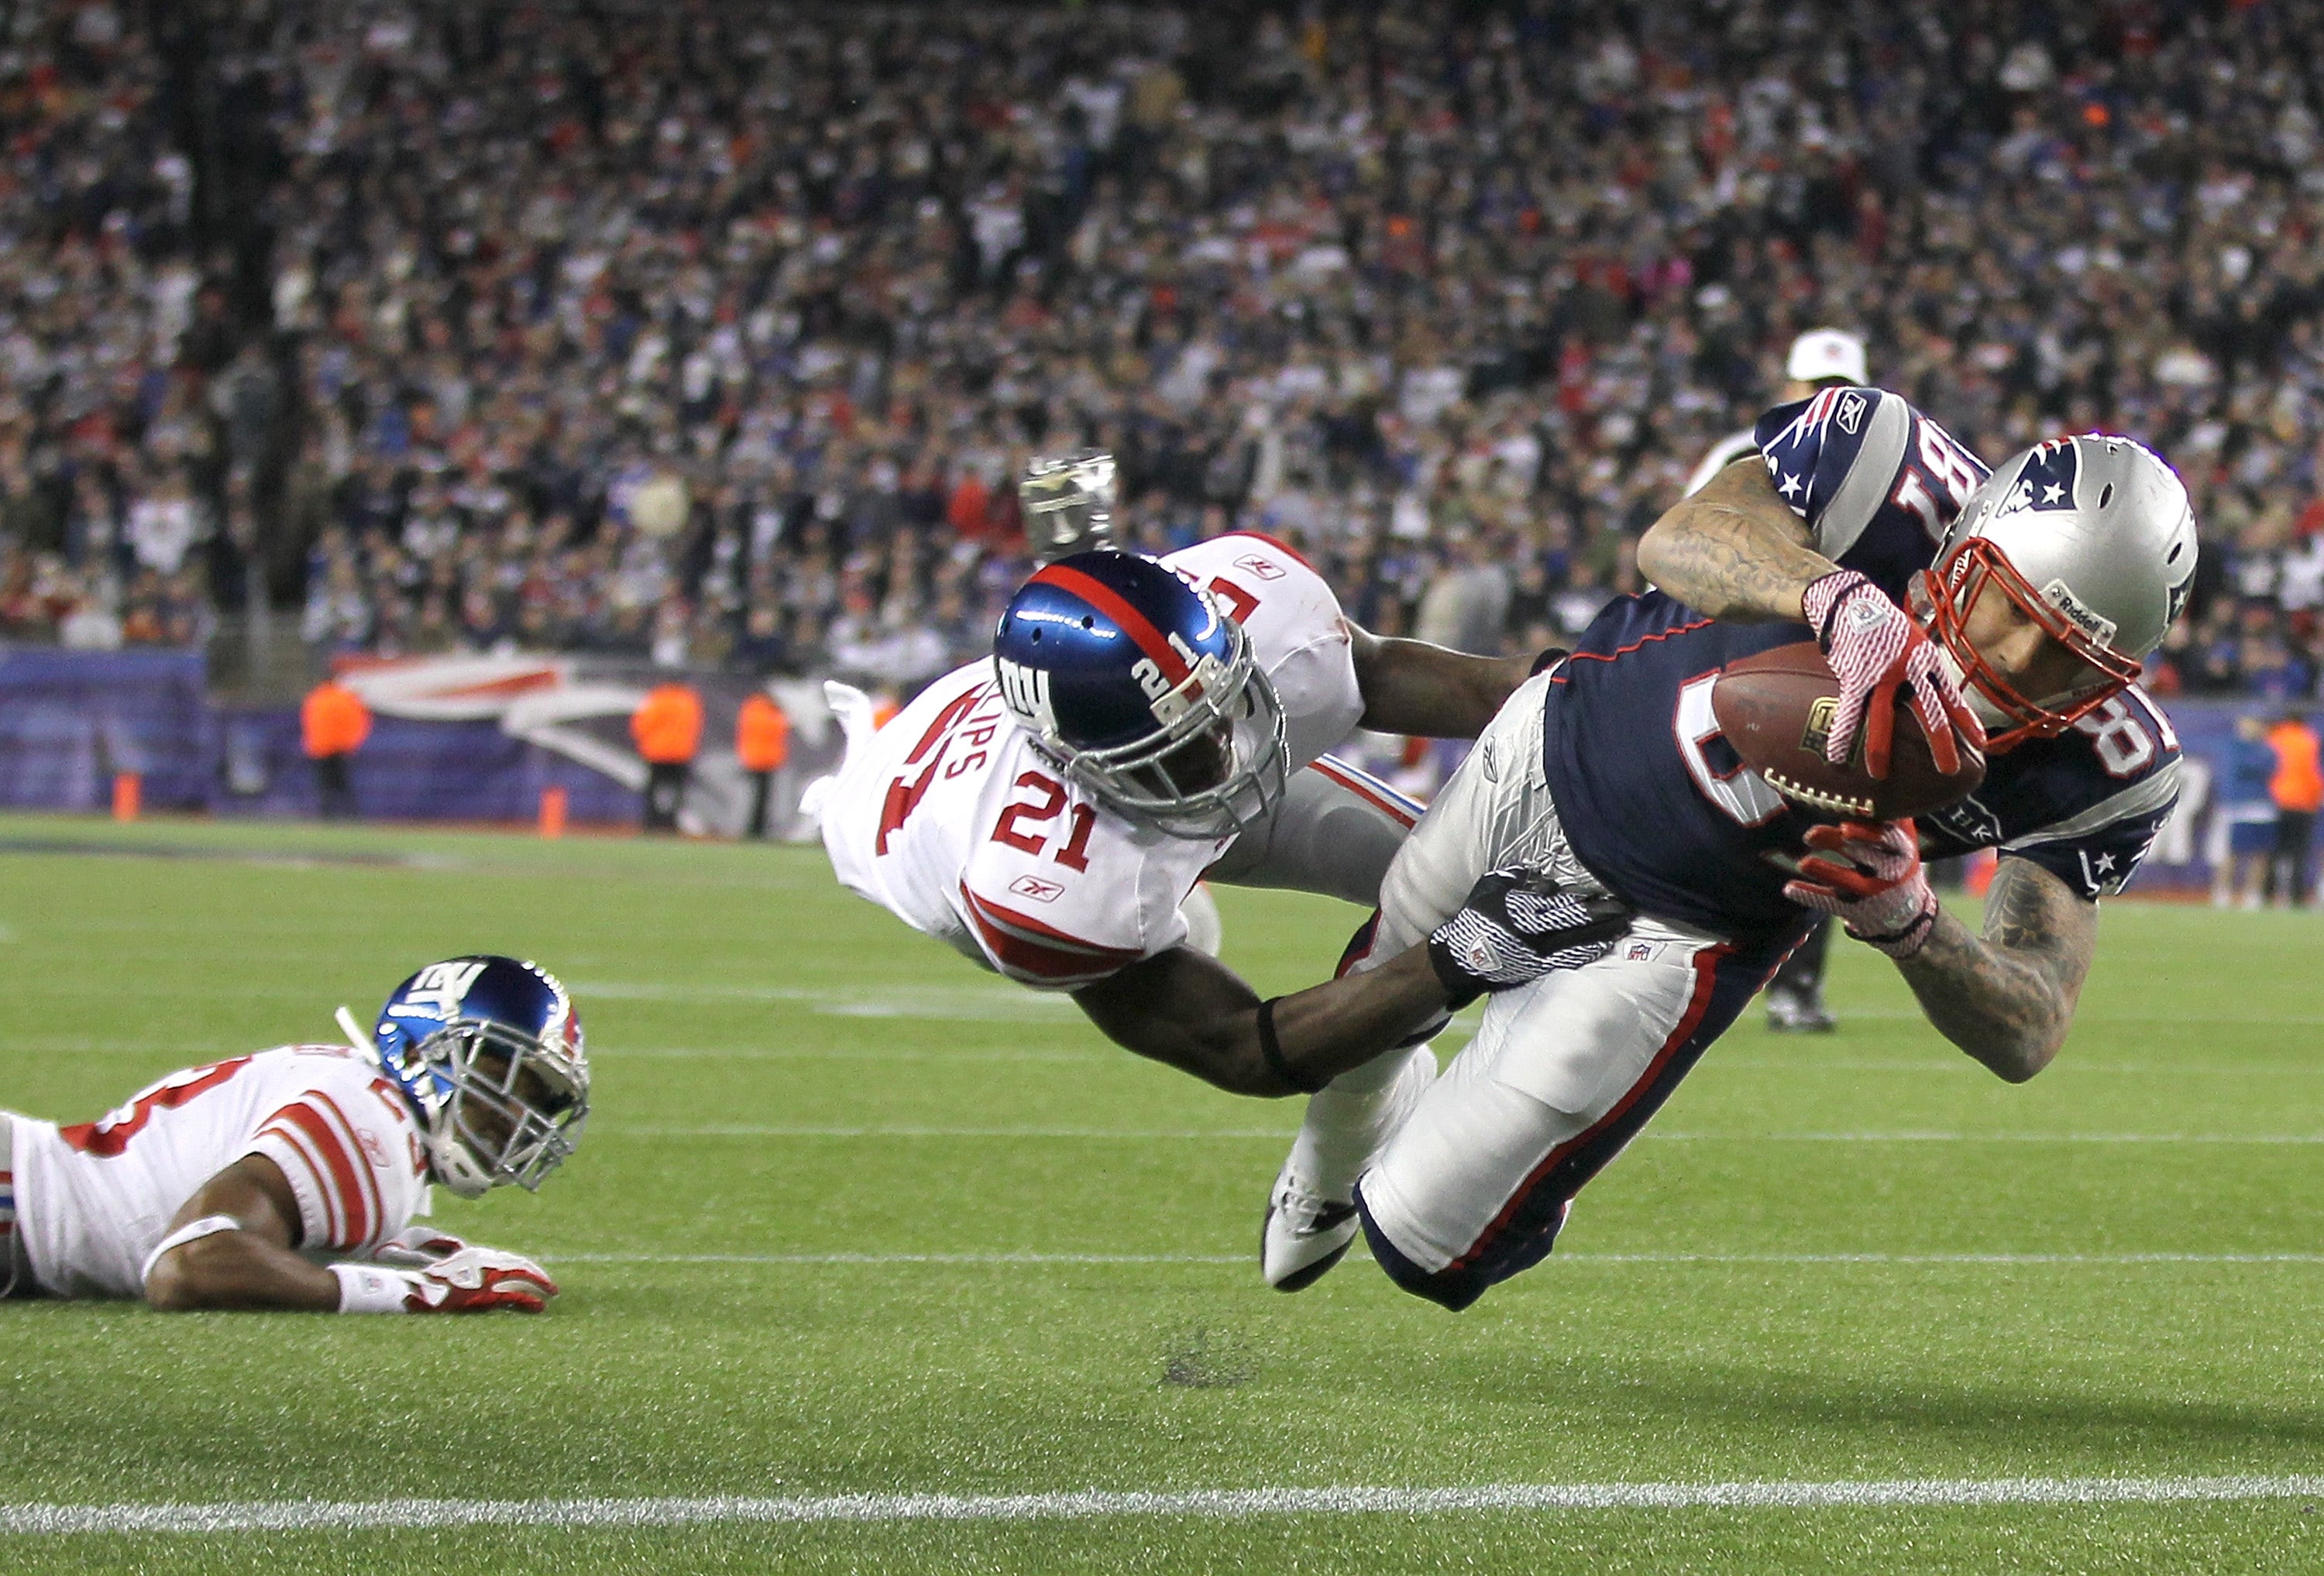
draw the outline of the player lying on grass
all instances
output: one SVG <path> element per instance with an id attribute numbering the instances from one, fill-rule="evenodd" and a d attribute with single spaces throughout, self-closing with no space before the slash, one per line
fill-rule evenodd
<path id="1" fill-rule="evenodd" d="M 2131 681 L 2183 604 L 2197 551 L 2185 490 L 2160 459 L 2126 438 L 2078 436 L 2017 455 L 1995 474 L 1895 395 L 1839 388 L 1761 422 L 1762 458 L 1739 461 L 1653 528 L 1639 559 L 1660 589 L 1609 604 L 1563 663 L 1515 695 L 1402 849 L 1384 885 L 1378 945 L 1388 954 L 1439 924 L 1480 871 L 1516 862 L 1545 871 L 1575 893 L 1612 892 L 1640 916 L 1606 959 L 1494 999 L 1473 1042 L 1388 1137 L 1314 1101 L 1269 1204 L 1262 1267 L 1271 1284 L 1296 1290 L 1331 1267 L 1360 1223 L 1380 1264 L 1404 1287 L 1457 1309 L 1548 1253 L 1575 1194 L 1646 1122 L 1821 910 L 1894 960 L 1936 1027 L 1974 1058 L 2012 1082 L 2037 1074 L 2064 1040 L 2095 945 L 2098 899 L 2126 881 L 2176 798 L 2179 746 L 2164 716 Z M 1920 822 L 1817 827 L 1739 761 L 1711 713 L 1711 688 L 1725 664 L 1814 633 L 1842 687 L 1829 748 L 1844 760 L 1865 732 L 1870 765 L 1884 772 L 1889 726 L 1925 725 L 1935 756 L 1982 742 L 1990 762 L 1978 791 Z M 2001 851 L 1981 935 L 1938 908 L 1921 861 L 1986 847 Z M 1919 723 L 1893 721 L 1901 686 Z"/>
<path id="2" fill-rule="evenodd" d="M 1198 879 L 1322 892 L 1369 908 L 1417 808 L 1325 753 L 1361 727 L 1413 734 L 1472 737 L 1528 672 L 1527 660 L 1474 658 L 1416 641 L 1377 638 L 1351 624 L 1324 581 L 1287 547 L 1237 532 L 1153 560 L 1110 550 L 1077 550 L 1047 564 L 1015 594 L 1001 622 L 993 656 L 939 679 L 876 733 L 849 691 L 833 689 L 849 739 L 845 763 L 820 797 L 824 841 L 843 884 L 982 964 L 1032 987 L 1066 990 L 1114 1041 L 1240 1093 L 1282 1094 L 1299 1087 L 1254 1055 L 1256 995 L 1190 945 L 1185 904 Z M 1035 541 L 1044 553 L 1103 540 L 1111 460 L 1088 454 L 1037 465 L 1024 489 Z M 1305 1054 L 1304 1078 L 1328 1061 L 1323 1041 L 1293 1035 L 1288 1016 L 1277 1028 Z M 1385 1085 L 1346 1095 L 1369 1110 L 1390 1099 Z"/>
<path id="3" fill-rule="evenodd" d="M 339 1009 L 351 1046 L 292 1046 L 185 1070 L 158 1081 L 97 1121 L 68 1126 L 0 1112 L 0 1297 L 143 1298 L 158 1310 L 272 1309 L 378 1313 L 539 1312 L 558 1288 L 533 1261 L 411 1223 L 433 1182 L 469 1198 L 511 1182 L 532 1189 L 573 1151 L 586 1120 L 589 1075 L 578 1018 L 563 986 L 534 964 L 481 954 L 429 964 L 400 985 L 381 1009 L 374 1037 Z"/>

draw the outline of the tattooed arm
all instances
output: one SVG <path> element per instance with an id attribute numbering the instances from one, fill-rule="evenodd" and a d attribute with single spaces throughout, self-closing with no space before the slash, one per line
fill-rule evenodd
<path id="1" fill-rule="evenodd" d="M 1807 622 L 1801 597 L 1808 584 L 1833 572 L 1839 566 L 1810 548 L 1811 530 L 1778 495 L 1764 463 L 1750 455 L 1723 469 L 1707 486 L 1667 510 L 1640 541 L 1637 558 L 1640 572 L 1665 592 L 1704 613 L 1730 622 Z"/>
<path id="2" fill-rule="evenodd" d="M 2081 899 L 2056 876 L 2029 861 L 2004 856 L 1999 862 L 1986 901 L 1983 938 L 1973 935 L 1960 920 L 1941 912 L 1925 945 L 1897 964 L 1934 1026 L 1957 1046 L 2007 1082 L 2024 1083 L 2050 1063 L 2066 1037 L 2094 953 L 2098 906 Z"/>

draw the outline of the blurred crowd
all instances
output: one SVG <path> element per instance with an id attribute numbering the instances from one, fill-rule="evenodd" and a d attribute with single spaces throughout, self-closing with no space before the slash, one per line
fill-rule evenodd
<path id="1" fill-rule="evenodd" d="M 1098 443 L 1120 454 L 1132 540 L 1157 550 L 1235 528 L 1273 532 L 1313 557 L 1366 625 L 1482 650 L 1547 644 L 1637 582 L 1633 546 L 1706 448 L 1766 403 L 1794 333 L 1831 324 L 1867 336 L 1874 381 L 1909 395 L 1990 459 L 2061 429 L 2119 429 L 2154 444 L 2187 476 L 2205 536 L 2198 595 L 2152 675 L 2161 689 L 2313 695 L 2324 655 L 2324 8 L 2162 0 L 1291 5 L 1222 9 L 246 3 L 216 6 L 202 71 L 231 84 L 266 190 L 234 236 L 193 224 L 204 109 L 135 5 L 20 7 L 0 60 L 0 122 L 14 156 L 0 177 L 0 628 L 90 644 L 199 639 L 213 613 L 273 593 L 321 649 L 410 652 L 514 645 L 644 652 L 668 663 L 847 672 L 906 689 L 976 650 L 1024 566 L 1010 477 L 1029 452 Z"/>

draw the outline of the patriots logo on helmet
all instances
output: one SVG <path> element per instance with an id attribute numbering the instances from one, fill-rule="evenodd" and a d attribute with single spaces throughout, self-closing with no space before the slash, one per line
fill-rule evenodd
<path id="1" fill-rule="evenodd" d="M 2055 439 L 2043 444 L 2031 450 L 2019 471 L 2017 480 L 2006 501 L 2010 509 L 2061 510 L 2075 508 L 2075 487 L 2079 468 L 2077 447 L 2069 439 Z"/>

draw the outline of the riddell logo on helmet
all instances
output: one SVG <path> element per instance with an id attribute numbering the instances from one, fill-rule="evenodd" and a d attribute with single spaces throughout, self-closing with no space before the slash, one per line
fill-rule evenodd
<path id="1" fill-rule="evenodd" d="M 2043 588 L 2043 596 L 2100 647 L 2111 648 L 2117 627 L 2115 622 L 2104 618 L 2080 600 L 2061 578 L 2054 578 Z"/>

